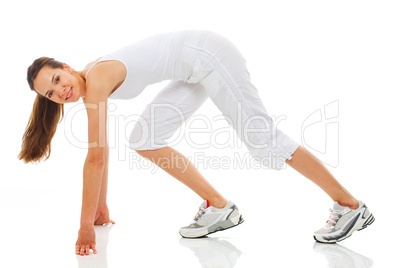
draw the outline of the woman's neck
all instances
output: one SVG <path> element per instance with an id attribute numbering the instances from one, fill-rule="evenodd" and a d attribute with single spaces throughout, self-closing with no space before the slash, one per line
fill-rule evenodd
<path id="1" fill-rule="evenodd" d="M 85 98 L 86 94 L 86 84 L 85 75 L 83 71 L 74 71 L 73 74 L 77 79 L 79 84 L 80 90 L 80 94 L 82 98 Z"/>

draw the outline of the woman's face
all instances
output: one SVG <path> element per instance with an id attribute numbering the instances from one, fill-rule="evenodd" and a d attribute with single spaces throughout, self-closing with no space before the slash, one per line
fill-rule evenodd
<path id="1" fill-rule="evenodd" d="M 64 63 L 63 64 L 63 69 L 58 68 L 54 69 L 48 66 L 43 67 L 38 73 L 38 74 L 34 81 L 34 87 L 35 91 L 41 95 L 57 103 L 61 104 L 75 102 L 79 100 L 80 96 L 80 87 L 77 78 L 73 75 L 73 71 L 71 67 Z"/>

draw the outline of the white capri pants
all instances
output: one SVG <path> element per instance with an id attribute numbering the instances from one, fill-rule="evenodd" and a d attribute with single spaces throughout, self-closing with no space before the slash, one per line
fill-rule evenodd
<path id="1" fill-rule="evenodd" d="M 285 159 L 290 159 L 292 155 L 300 145 L 276 127 L 272 119 L 268 114 L 259 96 L 256 88 L 251 82 L 244 58 L 233 44 L 223 37 L 217 35 L 205 42 L 203 38 L 190 40 L 184 45 L 181 57 L 184 66 L 192 66 L 191 76 L 185 81 L 172 81 L 148 104 L 134 128 L 129 141 L 131 150 L 154 150 L 168 146 L 167 140 L 172 137 L 181 126 L 205 101 L 209 97 L 226 118 L 230 126 L 233 127 L 241 141 L 245 144 L 253 158 L 259 160 L 262 165 L 275 170 L 281 170 L 285 165 Z"/>

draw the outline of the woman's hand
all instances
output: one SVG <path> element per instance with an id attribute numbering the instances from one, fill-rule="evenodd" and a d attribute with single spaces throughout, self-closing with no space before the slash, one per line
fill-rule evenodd
<path id="1" fill-rule="evenodd" d="M 115 222 L 109 218 L 109 211 L 107 205 L 106 207 L 100 208 L 99 207 L 96 213 L 95 218 L 94 225 L 101 225 L 109 223 L 115 224 Z"/>
<path id="2" fill-rule="evenodd" d="M 93 224 L 92 226 L 81 226 L 80 230 L 79 231 L 78 238 L 76 244 L 76 254 L 80 254 L 81 256 L 88 255 L 89 255 L 90 249 L 92 249 L 94 254 L 98 253 L 95 247 L 96 246 L 95 237 L 95 232 Z"/>

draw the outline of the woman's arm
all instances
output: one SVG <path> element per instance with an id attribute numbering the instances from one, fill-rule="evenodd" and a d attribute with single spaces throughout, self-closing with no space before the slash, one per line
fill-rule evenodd
<path id="1" fill-rule="evenodd" d="M 105 161 L 103 157 L 93 157 L 89 153 L 84 164 L 83 179 L 83 194 L 82 198 L 81 221 L 81 227 L 92 226 L 94 222 L 99 200 L 101 186 L 104 169 Z"/>
<path id="2" fill-rule="evenodd" d="M 84 165 L 83 184 L 83 199 L 81 217 L 81 225 L 93 225 L 94 220 L 99 201 L 100 193 L 106 162 L 107 143 L 106 140 L 107 108 L 107 100 L 95 98 L 86 100 L 86 104 L 88 116 L 88 139 L 89 145 L 88 154 Z"/>
<path id="3" fill-rule="evenodd" d="M 83 175 L 83 190 L 81 216 L 79 235 L 76 244 L 76 254 L 84 255 L 88 255 L 91 248 L 96 254 L 95 240 L 94 222 L 99 200 L 106 162 L 107 134 L 106 126 L 107 124 L 107 94 L 102 94 L 103 90 L 99 84 L 98 88 L 96 85 L 87 89 L 87 95 L 84 100 L 87 111 L 88 119 L 88 153 L 85 161 Z M 91 93 L 91 88 L 96 94 Z"/>
<path id="4" fill-rule="evenodd" d="M 102 181 L 99 199 L 98 204 L 98 210 L 102 210 L 103 208 L 107 207 L 107 192 L 108 178 L 108 174 L 109 154 L 109 150 L 108 145 L 106 140 L 105 155 L 104 170 L 103 172 Z"/>
<path id="5" fill-rule="evenodd" d="M 84 101 L 87 110 L 88 118 L 88 142 L 89 146 L 88 153 L 84 166 L 83 195 L 81 217 L 81 225 L 76 246 L 76 253 L 81 255 L 88 254 L 91 248 L 96 254 L 95 244 L 94 220 L 97 213 L 97 209 L 106 204 L 107 181 L 108 175 L 108 153 L 109 155 L 107 140 L 107 101 L 111 91 L 126 78 L 126 73 L 117 68 L 115 62 L 111 61 L 105 61 L 96 65 L 86 79 L 86 91 Z M 124 71 L 126 70 L 123 65 Z"/>
<path id="6" fill-rule="evenodd" d="M 99 198 L 98 205 L 95 217 L 94 225 L 101 225 L 109 223 L 113 223 L 114 224 L 115 222 L 109 218 L 109 211 L 107 203 L 108 178 L 108 174 L 109 154 L 109 148 L 106 140 L 106 142 L 105 163 L 104 168 Z"/>

